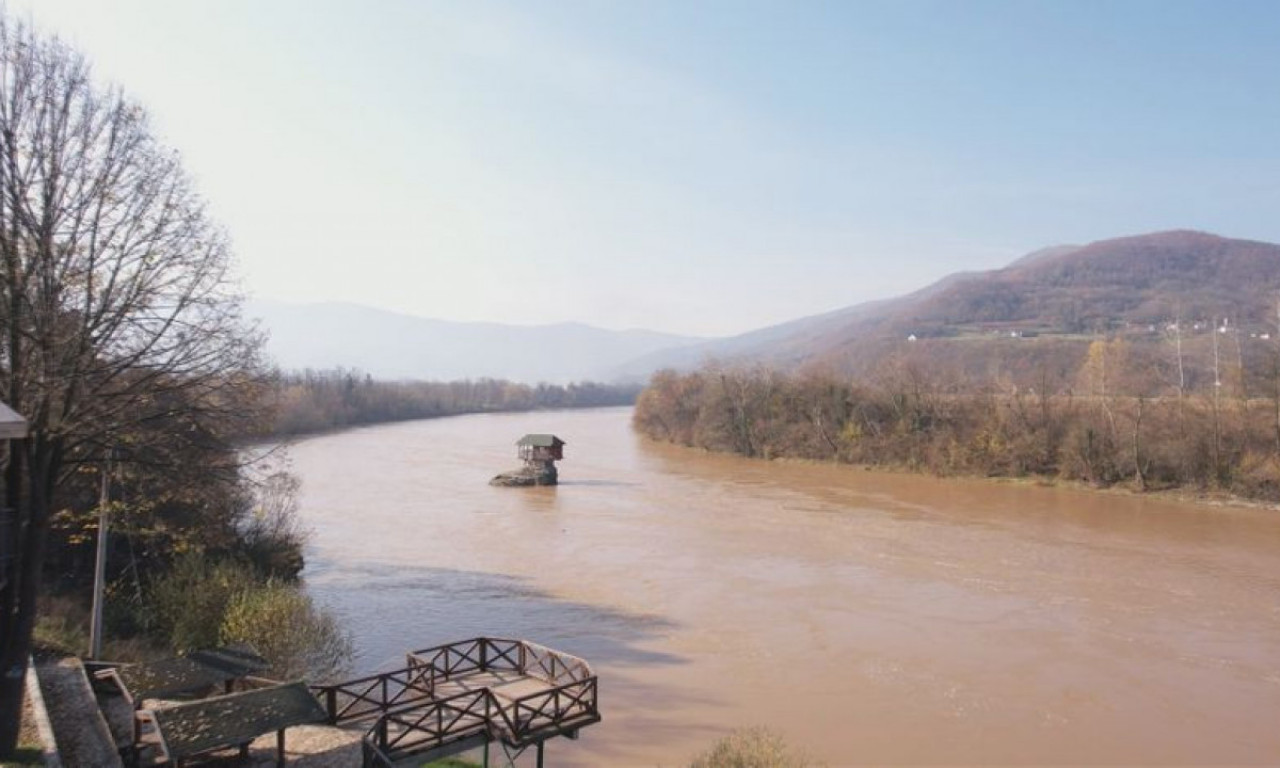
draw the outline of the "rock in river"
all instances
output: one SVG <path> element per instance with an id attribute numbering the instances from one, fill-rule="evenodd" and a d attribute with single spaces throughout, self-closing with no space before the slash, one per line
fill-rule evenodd
<path id="1" fill-rule="evenodd" d="M 554 465 L 548 465 L 537 469 L 525 468 L 499 474 L 490 481 L 490 485 L 504 487 L 552 486 L 558 483 L 558 474 Z"/>

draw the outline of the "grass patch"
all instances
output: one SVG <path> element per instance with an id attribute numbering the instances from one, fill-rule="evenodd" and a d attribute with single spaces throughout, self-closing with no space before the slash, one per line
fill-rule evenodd
<path id="1" fill-rule="evenodd" d="M 33 644 L 50 652 L 65 655 L 83 655 L 88 649 L 88 611 L 76 601 L 68 598 L 55 596 L 46 596 L 41 598 L 38 608 L 37 620 L 33 634 Z"/>
<path id="2" fill-rule="evenodd" d="M 423 764 L 422 768 L 482 768 L 482 764 L 467 760 L 451 757 Z"/>
<path id="3" fill-rule="evenodd" d="M 38 656 L 86 656 L 89 650 L 89 609 L 83 602 L 66 596 L 49 595 L 41 598 L 38 608 L 37 622 L 33 634 L 33 648 Z M 161 647 L 154 641 L 142 636 L 124 637 L 113 635 L 108 627 L 102 650 L 102 658 L 114 661 L 131 662 L 151 660 L 172 655 L 167 649 Z"/>

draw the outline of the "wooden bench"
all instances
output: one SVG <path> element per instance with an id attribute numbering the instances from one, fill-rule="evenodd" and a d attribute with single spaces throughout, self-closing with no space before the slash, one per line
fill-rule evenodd
<path id="1" fill-rule="evenodd" d="M 277 735 L 277 767 L 285 764 L 285 729 L 292 726 L 327 721 L 327 712 L 303 682 L 296 682 L 182 703 L 162 708 L 137 711 L 141 743 L 155 746 L 161 760 L 181 767 L 191 757 L 221 749 L 239 747 L 243 756 L 247 754 L 249 742 L 274 731 Z"/>
<path id="2" fill-rule="evenodd" d="M 150 662 L 116 666 L 95 673 L 96 679 L 113 682 L 133 707 L 137 707 L 145 698 L 168 698 L 178 695 L 195 693 L 220 686 L 229 694 L 235 681 L 265 669 L 270 665 L 251 647 L 243 644 L 196 651 L 178 657 Z"/>

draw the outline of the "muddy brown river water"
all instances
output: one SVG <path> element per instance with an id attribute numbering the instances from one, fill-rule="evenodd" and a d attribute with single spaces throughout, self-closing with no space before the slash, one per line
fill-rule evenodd
<path id="1" fill-rule="evenodd" d="M 470 416 L 369 428 L 303 440 L 289 451 L 302 483 L 303 518 L 314 531 L 305 576 L 312 592 L 354 631 L 359 672 L 395 668 L 408 650 L 481 634 L 527 638 L 586 657 L 600 674 L 603 723 L 548 746 L 548 765 L 678 766 L 732 727 L 766 723 L 827 764 L 1280 764 L 1280 511 L 1206 506 L 1125 495 L 982 481 L 947 480 L 820 465 L 753 461 L 649 443 L 630 432 L 628 408 L 588 411 Z M 493 489 L 486 480 L 515 464 L 514 441 L 527 432 L 554 432 L 568 442 L 559 488 Z"/>

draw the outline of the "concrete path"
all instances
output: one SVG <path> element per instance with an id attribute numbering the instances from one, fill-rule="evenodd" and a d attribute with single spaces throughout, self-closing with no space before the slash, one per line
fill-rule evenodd
<path id="1" fill-rule="evenodd" d="M 104 720 L 80 660 L 72 657 L 46 661 L 37 661 L 36 672 L 63 764 L 80 768 L 123 768 L 113 739 Z"/>

